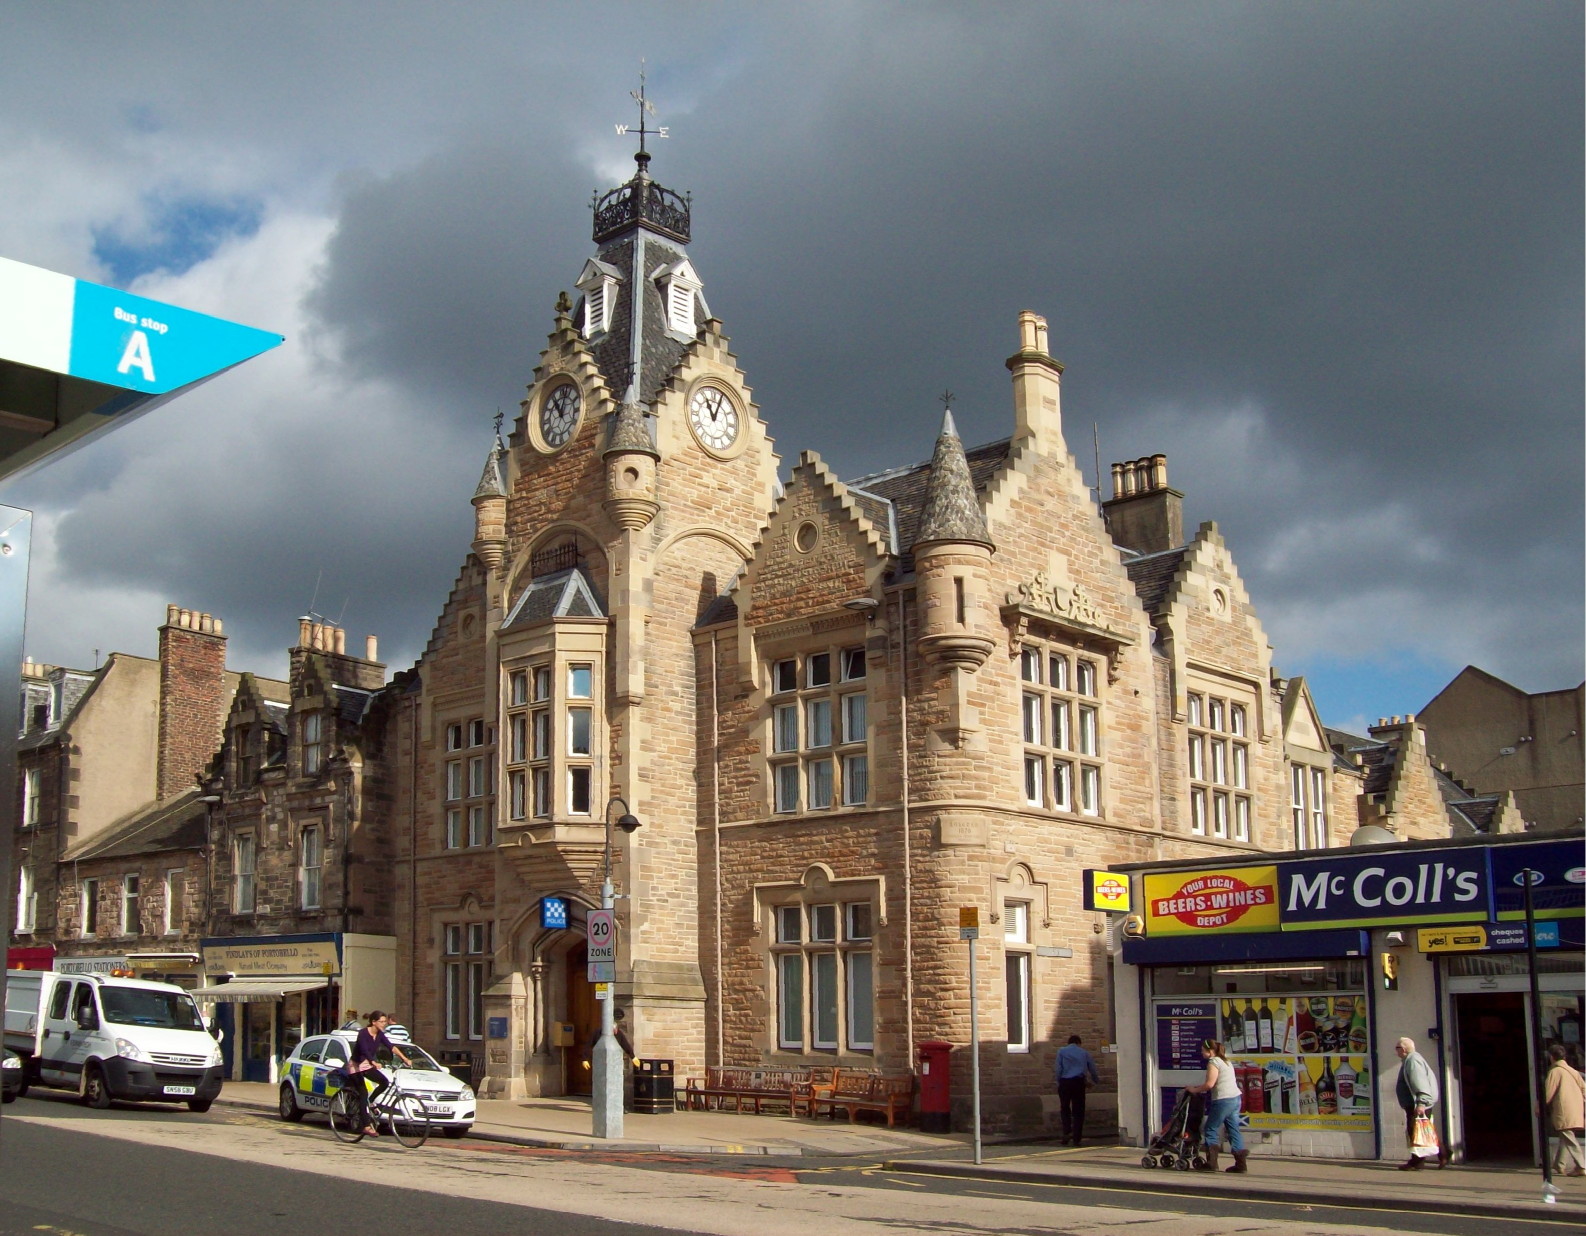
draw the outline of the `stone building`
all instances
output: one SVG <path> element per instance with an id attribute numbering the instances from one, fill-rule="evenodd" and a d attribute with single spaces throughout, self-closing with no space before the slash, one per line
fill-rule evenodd
<path id="1" fill-rule="evenodd" d="M 342 629 L 305 617 L 290 657 L 289 680 L 283 693 L 249 674 L 242 677 L 225 720 L 224 735 L 205 772 L 202 789 L 212 802 L 209 823 L 210 889 L 201 948 L 205 983 L 196 993 L 217 1006 L 229 1068 L 236 1079 L 276 1082 L 280 1063 L 302 1037 L 331 1028 L 362 1011 L 393 1006 L 395 942 L 392 938 L 391 763 L 384 748 L 388 730 L 385 673 L 371 635 L 362 658 L 348 653 Z"/>
<path id="2" fill-rule="evenodd" d="M 93 673 L 25 664 L 23 679 L 25 706 L 18 758 L 19 809 L 12 839 L 17 885 L 9 965 L 87 967 L 117 965 L 190 982 L 197 979 L 197 938 L 206 892 L 198 776 L 212 756 L 239 675 L 226 669 L 223 624 L 210 615 L 170 605 L 155 660 L 115 652 Z M 284 684 L 258 679 L 260 691 L 284 691 Z"/>
<path id="3" fill-rule="evenodd" d="M 961 907 L 982 912 L 980 1024 L 988 1118 L 1001 1127 L 1040 1125 L 1055 1047 L 1071 1033 L 1110 1043 L 1113 942 L 1105 916 L 1081 910 L 1080 870 L 1123 862 L 1327 846 L 1353 825 L 1359 772 L 1332 752 L 1302 679 L 1282 678 L 1229 549 L 1212 523 L 1183 540 L 1181 502 L 1159 455 L 1114 466 L 1114 496 L 1098 510 L 1063 438 L 1060 364 L 1038 314 L 1018 318 L 1008 437 L 966 450 L 948 413 L 928 462 L 845 481 L 807 451 L 782 485 L 771 438 L 691 259 L 688 203 L 652 181 L 643 155 L 635 178 L 600 200 L 576 304 L 563 296 L 513 432 L 490 451 L 474 500 L 477 534 L 410 686 L 390 707 L 396 930 L 401 1013 L 424 1041 L 477 1054 L 489 1093 L 581 1092 L 597 1007 L 586 974 L 582 927 L 608 863 L 619 893 L 616 988 L 641 1054 L 673 1058 L 682 1074 L 708 1063 L 835 1064 L 908 1071 L 921 1040 L 970 1041 Z M 606 820 L 630 812 L 641 828 L 611 835 Z"/>
<path id="4" fill-rule="evenodd" d="M 1467 666 L 1418 713 L 1431 757 L 1469 785 L 1486 794 L 1512 791 L 1521 815 L 1532 827 L 1554 832 L 1580 825 L 1586 817 L 1586 749 L 1583 745 L 1586 686 L 1530 694 L 1474 666 Z"/>

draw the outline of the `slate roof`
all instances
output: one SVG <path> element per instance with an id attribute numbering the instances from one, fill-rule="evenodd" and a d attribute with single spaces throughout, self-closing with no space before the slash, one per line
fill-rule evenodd
<path id="1" fill-rule="evenodd" d="M 500 467 L 500 460 L 505 453 L 504 445 L 498 436 L 494 444 L 473 497 L 475 501 L 484 498 L 507 497 L 506 490 Z"/>
<path id="2" fill-rule="evenodd" d="M 656 459 L 661 457 L 654 443 L 648 421 L 639 405 L 624 401 L 612 418 L 608 440 L 603 456 L 619 453 L 642 453 Z"/>
<path id="3" fill-rule="evenodd" d="M 1128 559 L 1123 564 L 1147 613 L 1156 614 L 1162 609 L 1172 582 L 1188 550 L 1188 545 L 1178 548 Z"/>
<path id="4" fill-rule="evenodd" d="M 356 725 L 361 724 L 369 712 L 378 693 L 374 691 L 337 683 L 333 684 L 337 700 L 337 714 L 340 721 Z"/>
<path id="5" fill-rule="evenodd" d="M 635 229 L 605 244 L 594 259 L 615 269 L 619 274 L 616 305 L 611 316 L 610 329 L 589 343 L 589 350 L 613 394 L 620 400 L 627 397 L 634 358 L 634 315 L 638 311 L 640 340 L 636 398 L 640 404 L 652 404 L 692 340 L 678 337 L 668 331 L 666 310 L 652 273 L 687 256 L 680 247 L 634 225 Z M 702 293 L 695 296 L 694 334 L 706 322 L 708 314 Z M 573 322 L 582 324 L 584 300 L 581 296 L 573 311 Z"/>
<path id="6" fill-rule="evenodd" d="M 206 844 L 207 807 L 199 798 L 199 790 L 195 788 L 174 799 L 140 808 L 111 826 L 107 833 L 95 839 L 74 853 L 68 853 L 67 859 L 78 860 L 135 856 L 148 853 L 200 849 Z"/>
<path id="7" fill-rule="evenodd" d="M 574 567 L 537 578 L 531 582 L 502 626 L 502 632 L 529 626 L 554 618 L 571 617 L 603 618 L 607 616 L 597 593 L 581 568 Z"/>

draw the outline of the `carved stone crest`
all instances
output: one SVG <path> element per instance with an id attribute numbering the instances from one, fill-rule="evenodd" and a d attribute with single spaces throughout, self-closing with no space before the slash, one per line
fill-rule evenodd
<path id="1" fill-rule="evenodd" d="M 1096 626 L 1102 625 L 1102 614 L 1080 586 L 1066 586 L 1052 580 L 1045 570 L 1038 570 L 1029 581 L 1019 586 L 1019 603 L 1030 608 Z"/>

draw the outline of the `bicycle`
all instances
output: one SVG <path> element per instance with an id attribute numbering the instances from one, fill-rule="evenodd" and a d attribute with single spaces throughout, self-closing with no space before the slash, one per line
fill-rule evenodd
<path id="1" fill-rule="evenodd" d="M 364 1138 L 366 1125 L 378 1126 L 382 1120 L 403 1147 L 415 1149 L 425 1144 L 431 1133 L 431 1120 L 425 1103 L 415 1095 L 400 1090 L 394 1080 L 372 1104 L 365 1093 L 360 1097 L 353 1089 L 354 1084 L 367 1086 L 368 1079 L 360 1075 L 347 1081 L 332 1099 L 329 1106 L 329 1123 L 334 1136 L 340 1141 L 355 1144 Z"/>

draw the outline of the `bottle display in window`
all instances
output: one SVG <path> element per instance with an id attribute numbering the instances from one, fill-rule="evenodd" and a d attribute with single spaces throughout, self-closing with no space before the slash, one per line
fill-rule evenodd
<path id="1" fill-rule="evenodd" d="M 1325 1116 L 1336 1115 L 1338 1111 L 1338 1099 L 1336 1078 L 1332 1069 L 1330 1057 L 1324 1056 L 1322 1073 L 1316 1084 L 1316 1095 L 1319 1115 Z"/>
<path id="2" fill-rule="evenodd" d="M 1273 1019 L 1268 999 L 1263 998 L 1258 1013 L 1257 1021 L 1258 1029 L 1258 1051 L 1269 1052 L 1273 1050 Z"/>

